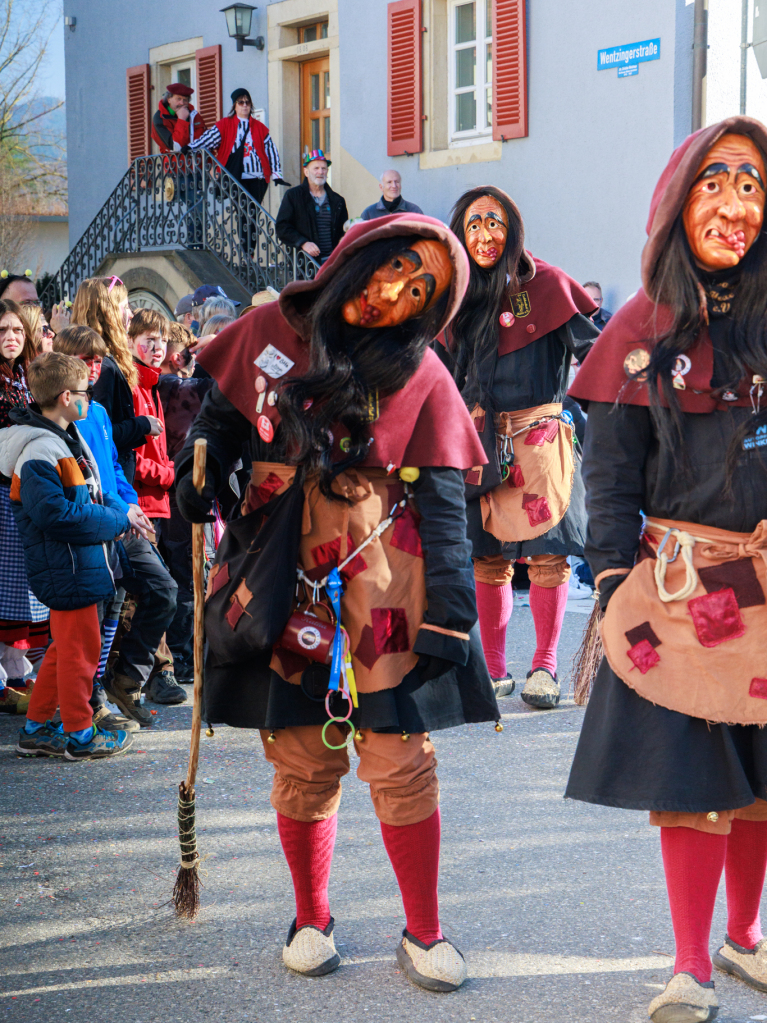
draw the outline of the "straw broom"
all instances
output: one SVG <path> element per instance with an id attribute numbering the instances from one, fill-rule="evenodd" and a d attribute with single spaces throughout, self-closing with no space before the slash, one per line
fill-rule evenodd
<path id="1" fill-rule="evenodd" d="M 188 767 L 186 778 L 179 786 L 178 813 L 178 828 L 181 859 L 174 887 L 172 899 L 177 916 L 195 919 L 199 910 L 199 858 L 195 829 L 195 783 L 198 766 L 202 713 L 204 634 L 204 524 L 192 523 L 193 552 L 194 614 L 194 699 Z M 199 438 L 194 444 L 193 482 L 198 494 L 202 492 L 205 480 L 207 441 Z"/>

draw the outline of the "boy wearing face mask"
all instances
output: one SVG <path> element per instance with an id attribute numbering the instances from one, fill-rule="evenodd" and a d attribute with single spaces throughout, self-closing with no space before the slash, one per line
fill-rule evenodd
<path id="1" fill-rule="evenodd" d="M 16 749 L 20 756 L 62 756 L 70 760 L 100 758 L 114 755 L 130 747 L 132 737 L 124 731 L 107 732 L 94 725 L 90 699 L 101 646 L 97 604 L 112 597 L 115 587 L 104 545 L 132 528 L 126 512 L 110 494 L 103 494 L 96 460 L 74 424 L 87 416 L 90 394 L 87 367 L 78 359 L 52 351 L 41 356 L 28 367 L 28 384 L 41 412 L 29 410 L 13 414 L 16 425 L 7 431 L 0 456 L 0 471 L 12 478 L 11 503 L 23 544 L 30 587 L 39 599 L 51 608 L 51 643 L 41 665 Z M 57 706 L 61 709 L 62 728 L 50 723 Z"/>

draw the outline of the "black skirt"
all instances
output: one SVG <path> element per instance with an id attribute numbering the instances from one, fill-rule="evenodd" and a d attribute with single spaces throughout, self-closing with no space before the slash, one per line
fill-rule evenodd
<path id="1" fill-rule="evenodd" d="M 604 657 L 597 675 L 573 762 L 565 796 L 580 801 L 628 809 L 701 813 L 737 809 L 752 804 L 756 797 L 767 799 L 767 730 L 756 725 L 715 724 L 652 704 L 637 694 L 614 673 Z"/>
<path id="2" fill-rule="evenodd" d="M 479 628 L 476 624 L 471 630 L 469 660 L 465 666 L 457 666 L 435 680 L 422 682 L 418 667 L 409 672 L 398 686 L 375 693 L 359 694 L 359 709 L 353 712 L 351 720 L 357 727 L 383 732 L 423 733 L 473 723 L 499 721 L 500 715 L 481 647 Z M 306 673 L 301 686 L 287 682 L 269 668 L 270 655 L 266 653 L 263 657 L 235 665 L 217 666 L 209 654 L 206 669 L 203 702 L 203 716 L 206 721 L 247 728 L 274 729 L 293 726 L 322 725 L 328 719 L 324 703 L 329 671 L 328 667 L 314 666 Z M 344 716 L 348 708 L 345 698 L 334 698 L 330 708 Z"/>
<path id="3" fill-rule="evenodd" d="M 472 545 L 472 558 L 502 556 L 508 561 L 545 554 L 582 557 L 586 531 L 585 493 L 580 468 L 580 458 L 576 455 L 570 503 L 563 517 L 557 525 L 537 538 L 519 542 L 507 542 L 501 541 L 483 528 L 480 499 L 472 500 L 467 503 L 467 535 Z"/>

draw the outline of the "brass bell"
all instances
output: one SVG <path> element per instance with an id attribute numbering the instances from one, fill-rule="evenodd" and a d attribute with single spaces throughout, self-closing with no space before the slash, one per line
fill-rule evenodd
<path id="1" fill-rule="evenodd" d="M 719 818 L 719 813 L 711 811 L 707 815 L 707 820 L 712 823 L 718 822 Z"/>
<path id="2" fill-rule="evenodd" d="M 404 482 L 411 483 L 416 481 L 420 476 L 420 472 L 419 468 L 413 467 L 404 467 L 399 470 L 400 479 Z"/>
<path id="3" fill-rule="evenodd" d="M 408 741 L 410 737 L 410 734 L 404 731 L 401 735 L 401 740 L 404 742 Z"/>
<path id="4" fill-rule="evenodd" d="M 276 741 L 276 737 L 274 732 L 273 730 L 269 736 L 268 735 L 267 742 L 273 745 Z"/>
<path id="5" fill-rule="evenodd" d="M 359 742 L 364 741 L 364 735 L 362 732 L 358 730 L 355 735 L 355 740 Z"/>
<path id="6" fill-rule="evenodd" d="M 209 738 L 213 737 L 215 733 L 212 727 L 210 726 L 209 725 L 206 731 L 206 736 Z"/>
<path id="7" fill-rule="evenodd" d="M 499 733 L 503 732 L 504 728 L 503 723 L 502 725 L 501 721 L 497 721 L 494 727 L 496 732 Z"/>

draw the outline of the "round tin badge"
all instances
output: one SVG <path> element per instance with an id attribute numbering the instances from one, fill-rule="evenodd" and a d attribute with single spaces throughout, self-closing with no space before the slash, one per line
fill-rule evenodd
<path id="1" fill-rule="evenodd" d="M 262 440 L 269 444 L 272 441 L 274 434 L 272 423 L 267 416 L 261 415 L 257 421 L 257 431 Z"/>

